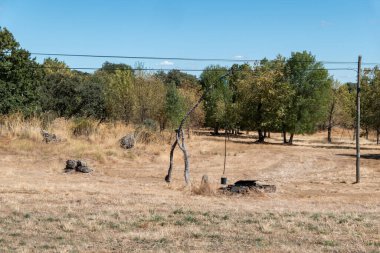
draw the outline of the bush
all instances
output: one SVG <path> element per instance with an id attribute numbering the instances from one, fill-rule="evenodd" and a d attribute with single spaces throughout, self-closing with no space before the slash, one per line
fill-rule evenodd
<path id="1" fill-rule="evenodd" d="M 154 132 L 157 131 L 158 127 L 158 123 L 155 121 L 151 119 L 145 119 L 143 122 L 143 127 L 150 131 Z"/>
<path id="2" fill-rule="evenodd" d="M 96 123 L 93 119 L 83 118 L 78 118 L 74 119 L 74 124 L 72 128 L 72 132 L 74 136 L 78 137 L 79 136 L 84 136 L 88 137 L 96 131 Z"/>

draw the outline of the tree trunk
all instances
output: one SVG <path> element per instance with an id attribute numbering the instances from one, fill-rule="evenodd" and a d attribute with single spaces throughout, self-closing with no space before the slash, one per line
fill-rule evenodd
<path id="1" fill-rule="evenodd" d="M 188 153 L 185 144 L 184 140 L 185 136 L 183 129 L 183 127 L 187 119 L 191 114 L 199 105 L 204 99 L 209 90 L 206 90 L 202 96 L 201 96 L 197 102 L 185 115 L 181 121 L 179 126 L 177 130 L 176 131 L 176 139 L 173 144 L 171 149 L 170 156 L 170 161 L 167 176 L 166 174 L 165 179 L 166 183 L 171 181 L 171 177 L 173 166 L 173 158 L 175 147 L 178 145 L 181 150 L 182 150 L 184 154 L 185 166 L 184 175 L 187 186 L 190 182 L 190 175 L 189 164 Z M 180 143 L 180 137 L 182 137 L 182 143 Z"/>
<path id="2" fill-rule="evenodd" d="M 283 143 L 285 144 L 289 143 L 287 141 L 286 135 L 286 131 L 283 131 L 282 133 L 283 139 Z"/>
<path id="3" fill-rule="evenodd" d="M 369 136 L 369 131 L 367 126 L 365 129 L 365 137 L 367 141 Z"/>
<path id="4" fill-rule="evenodd" d="M 260 129 L 258 129 L 258 141 L 256 142 L 260 143 L 263 143 L 265 140 L 265 135 L 264 135 L 262 130 Z"/>
<path id="5" fill-rule="evenodd" d="M 293 141 L 294 133 L 291 133 L 289 140 L 288 144 L 289 143 L 291 146 L 293 143 Z"/>
<path id="6" fill-rule="evenodd" d="M 177 142 L 179 147 L 182 151 L 184 156 L 184 161 L 185 167 L 184 172 L 184 176 L 186 184 L 189 185 L 190 183 L 190 174 L 189 161 L 188 152 L 185 143 L 185 134 L 182 128 L 181 131 L 178 131 L 177 136 Z"/>
<path id="7" fill-rule="evenodd" d="M 267 132 L 268 131 L 264 130 L 264 137 L 267 137 Z"/>
<path id="8" fill-rule="evenodd" d="M 379 138 L 380 140 L 380 130 L 378 127 L 377 132 L 377 145 L 379 145 L 379 140 L 380 142 Z"/>
<path id="9" fill-rule="evenodd" d="M 327 131 L 328 129 L 328 143 L 332 143 L 331 133 L 332 129 L 332 128 L 329 124 Z"/>
<path id="10" fill-rule="evenodd" d="M 269 130 L 267 137 L 267 138 L 271 138 L 271 132 Z"/>
<path id="11" fill-rule="evenodd" d="M 176 137 L 175 141 L 172 145 L 170 153 L 170 161 L 169 165 L 168 172 L 165 178 L 165 181 L 169 183 L 171 182 L 171 178 L 173 166 L 173 159 L 175 147 L 177 146 L 177 137 Z"/>
<path id="12" fill-rule="evenodd" d="M 219 135 L 219 127 L 215 126 L 214 129 L 214 135 Z"/>

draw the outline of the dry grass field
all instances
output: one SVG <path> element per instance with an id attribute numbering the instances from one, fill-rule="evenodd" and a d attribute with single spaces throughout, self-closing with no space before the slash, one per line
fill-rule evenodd
<path id="1" fill-rule="evenodd" d="M 380 252 L 380 147 L 363 139 L 362 183 L 355 185 L 355 152 L 352 138 L 340 130 L 334 131 L 334 144 L 326 144 L 324 132 L 311 136 L 296 136 L 294 146 L 281 145 L 281 135 L 273 134 L 268 144 L 253 144 L 253 138 L 231 138 L 228 143 L 227 164 L 227 176 L 230 183 L 240 179 L 254 179 L 277 186 L 277 193 L 257 193 L 229 196 L 217 192 L 223 167 L 224 137 L 199 136 L 193 134 L 188 143 L 192 181 L 192 188 L 184 187 L 182 154 L 177 149 L 173 182 L 169 185 L 163 181 L 167 169 L 170 144 L 167 137 L 147 145 L 139 143 L 133 150 L 121 150 L 117 140 L 124 134 L 132 130 L 120 125 L 108 126 L 102 125 L 100 131 L 87 138 L 73 138 L 68 133 L 68 122 L 61 120 L 50 126 L 50 130 L 65 138 L 64 142 L 48 144 L 42 143 L 37 122 L 20 122 L 0 132 L 0 252 L 185 252 L 189 251 L 200 252 Z M 63 170 L 66 159 L 85 159 L 95 171 L 90 174 L 64 174 Z M 203 173 L 209 176 L 214 193 L 210 195 L 195 194 Z"/>

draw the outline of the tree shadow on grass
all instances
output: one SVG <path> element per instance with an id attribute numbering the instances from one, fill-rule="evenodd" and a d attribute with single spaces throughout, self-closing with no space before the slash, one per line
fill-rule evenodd
<path id="1" fill-rule="evenodd" d="M 362 154 L 360 157 L 364 159 L 369 159 L 380 160 L 380 154 Z M 354 154 L 336 154 L 339 156 L 346 156 L 355 158 L 357 156 Z"/>

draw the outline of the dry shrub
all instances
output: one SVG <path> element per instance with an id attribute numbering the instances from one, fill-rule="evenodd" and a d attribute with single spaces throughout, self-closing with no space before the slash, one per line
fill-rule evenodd
<path id="1" fill-rule="evenodd" d="M 193 187 L 191 192 L 197 195 L 207 195 L 205 196 L 215 195 L 216 191 L 216 189 L 209 183 L 208 178 L 207 176 L 203 176 L 202 179 L 201 183 L 199 187 Z"/>
<path id="2" fill-rule="evenodd" d="M 159 132 L 143 126 L 141 126 L 137 128 L 135 132 L 135 138 L 137 143 L 141 143 L 146 145 L 151 144 L 160 144 L 164 142 L 165 141 L 164 136 Z"/>
<path id="3" fill-rule="evenodd" d="M 96 125 L 97 125 L 94 119 L 86 118 L 75 118 L 73 122 L 72 131 L 73 135 L 77 137 L 81 136 L 90 137 L 96 130 Z"/>
<path id="4" fill-rule="evenodd" d="M 33 117 L 27 119 L 20 113 L 16 113 L 14 114 L 4 115 L 0 117 L 0 136 L 4 136 L 13 138 L 16 137 L 21 139 L 25 139 L 40 140 L 41 138 L 41 121 L 39 118 Z"/>

